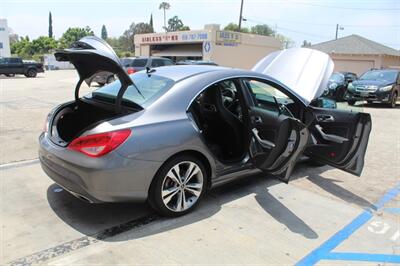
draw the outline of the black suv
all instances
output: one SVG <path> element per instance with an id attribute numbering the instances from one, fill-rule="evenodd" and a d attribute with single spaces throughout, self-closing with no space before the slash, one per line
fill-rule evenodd
<path id="1" fill-rule="evenodd" d="M 363 100 L 367 100 L 368 103 L 378 102 L 383 103 L 388 103 L 390 107 L 394 108 L 396 106 L 396 102 L 399 95 L 400 87 L 400 70 L 394 69 L 375 69 L 366 72 L 357 80 L 348 85 L 348 92 L 346 96 L 347 101 L 350 105 L 354 105 L 356 101 Z"/>
<path id="2" fill-rule="evenodd" d="M 349 72 L 334 72 L 331 76 L 329 80 L 327 91 L 325 97 L 327 97 L 337 101 L 343 101 L 347 90 L 348 84 L 349 84 L 357 79 L 357 75 L 355 73 Z"/>
<path id="3" fill-rule="evenodd" d="M 20 58 L 16 57 L 12 57 L 8 58 L 0 58 L 0 75 L 3 74 L 9 77 L 15 76 L 17 74 L 22 74 L 26 76 L 27 77 L 36 77 L 38 72 L 44 72 L 43 64 L 32 61 L 24 61 Z"/>

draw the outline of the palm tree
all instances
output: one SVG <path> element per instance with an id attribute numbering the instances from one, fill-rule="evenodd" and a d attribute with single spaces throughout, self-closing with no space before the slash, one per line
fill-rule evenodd
<path id="1" fill-rule="evenodd" d="M 171 5 L 167 2 L 163 2 L 159 5 L 159 9 L 163 9 L 164 13 L 164 27 L 165 31 L 167 29 L 166 24 L 166 10 L 170 9 Z"/>

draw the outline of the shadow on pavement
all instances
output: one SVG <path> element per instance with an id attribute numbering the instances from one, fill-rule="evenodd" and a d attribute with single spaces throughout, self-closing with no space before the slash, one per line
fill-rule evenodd
<path id="1" fill-rule="evenodd" d="M 396 104 L 396 107 L 392 108 L 387 104 L 383 103 L 365 103 L 357 104 L 356 107 L 361 107 L 361 108 L 365 107 L 379 109 L 400 109 L 400 105 L 398 101 Z"/>
<path id="2" fill-rule="evenodd" d="M 93 236 L 104 241 L 122 241 L 139 238 L 168 231 L 209 218 L 219 212 L 223 204 L 254 194 L 256 202 L 274 219 L 284 225 L 292 232 L 310 239 L 318 238 L 318 234 L 291 210 L 286 207 L 281 201 L 268 192 L 268 188 L 281 182 L 274 179 L 267 178 L 263 175 L 248 176 L 211 190 L 197 209 L 191 213 L 179 218 L 162 218 L 154 214 L 145 203 L 105 204 L 89 204 L 78 199 L 68 193 L 55 184 L 51 185 L 47 191 L 48 202 L 55 213 L 67 224 L 83 234 Z M 362 207 L 374 207 L 370 202 L 335 184 L 340 181 L 324 178 L 320 174 L 331 168 L 327 166 L 319 167 L 310 167 L 303 163 L 299 163 L 293 174 L 293 179 L 306 177 L 314 184 L 342 200 L 356 204 Z M 157 226 L 150 226 L 145 230 L 137 230 L 132 234 L 120 234 L 153 221 L 157 219 Z"/>

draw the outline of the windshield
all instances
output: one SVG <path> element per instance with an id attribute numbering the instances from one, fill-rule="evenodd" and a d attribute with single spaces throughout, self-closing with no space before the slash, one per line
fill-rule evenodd
<path id="1" fill-rule="evenodd" d="M 373 71 L 369 71 L 363 74 L 359 79 L 362 80 L 383 80 L 391 82 L 395 82 L 397 77 L 397 71 L 389 70 L 375 70 Z"/>
<path id="2" fill-rule="evenodd" d="M 340 73 L 333 73 L 330 78 L 330 81 L 338 82 L 342 82 L 344 79 L 344 75 L 343 75 Z"/>
<path id="3" fill-rule="evenodd" d="M 159 97 L 170 88 L 174 84 L 173 80 L 162 76 L 154 75 L 150 75 L 150 76 L 145 73 L 135 73 L 130 76 L 134 83 L 140 91 L 140 94 L 137 90 L 133 85 L 129 86 L 123 96 L 122 100 L 123 104 L 129 105 L 129 103 L 137 104 L 143 107 L 147 106 Z M 94 91 L 90 94 L 84 97 L 88 98 L 92 97 L 92 98 L 104 101 L 110 102 L 114 102 L 121 87 L 121 83 L 119 81 L 115 81 L 115 82 L 100 88 Z"/>

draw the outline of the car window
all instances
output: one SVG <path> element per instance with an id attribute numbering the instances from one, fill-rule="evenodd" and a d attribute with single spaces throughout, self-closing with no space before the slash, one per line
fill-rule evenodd
<path id="1" fill-rule="evenodd" d="M 164 65 L 166 66 L 173 65 L 173 62 L 170 60 L 166 59 L 162 60 L 164 61 Z"/>
<path id="2" fill-rule="evenodd" d="M 344 78 L 344 75 L 340 73 L 333 73 L 330 78 L 330 81 L 337 82 L 343 82 Z"/>
<path id="3" fill-rule="evenodd" d="M 21 59 L 17 58 L 10 58 L 8 59 L 9 63 L 15 64 L 16 63 L 20 63 L 21 61 Z"/>
<path id="4" fill-rule="evenodd" d="M 152 61 L 151 66 L 154 67 L 158 67 L 166 65 L 164 64 L 164 60 L 162 59 L 152 59 Z"/>
<path id="5" fill-rule="evenodd" d="M 133 102 L 142 106 L 143 107 L 147 106 L 156 99 L 168 90 L 174 84 L 173 80 L 163 76 L 155 75 L 148 75 L 145 73 L 136 73 L 131 75 L 130 76 L 135 84 L 140 91 L 140 94 L 138 91 L 133 85 L 129 86 L 123 96 L 123 102 L 128 103 Z M 114 101 L 121 87 L 121 83 L 118 81 L 116 81 L 98 89 L 94 91 L 90 94 L 84 97 L 91 98 L 89 97 L 97 98 L 100 100 L 107 100 Z"/>
<path id="6" fill-rule="evenodd" d="M 121 58 L 122 65 L 125 67 L 129 67 L 132 63 L 134 59 L 128 58 L 123 58 L 122 60 Z"/>
<path id="7" fill-rule="evenodd" d="M 149 59 L 143 58 L 141 59 L 134 59 L 132 63 L 131 64 L 132 67 L 145 67 L 147 63 L 147 60 Z"/>
<path id="8" fill-rule="evenodd" d="M 362 80 L 383 80 L 391 82 L 395 82 L 396 81 L 398 72 L 397 71 L 389 70 L 372 70 L 374 71 L 369 71 L 363 74 L 359 79 Z"/>
<path id="9" fill-rule="evenodd" d="M 0 64 L 6 64 L 6 60 L 4 58 L 0 58 Z"/>
<path id="10" fill-rule="evenodd" d="M 249 79 L 244 81 L 249 90 L 250 93 L 256 106 L 270 111 L 277 111 L 278 108 L 276 102 L 281 105 L 287 106 L 295 102 L 288 96 L 272 85 L 268 83 Z"/>

